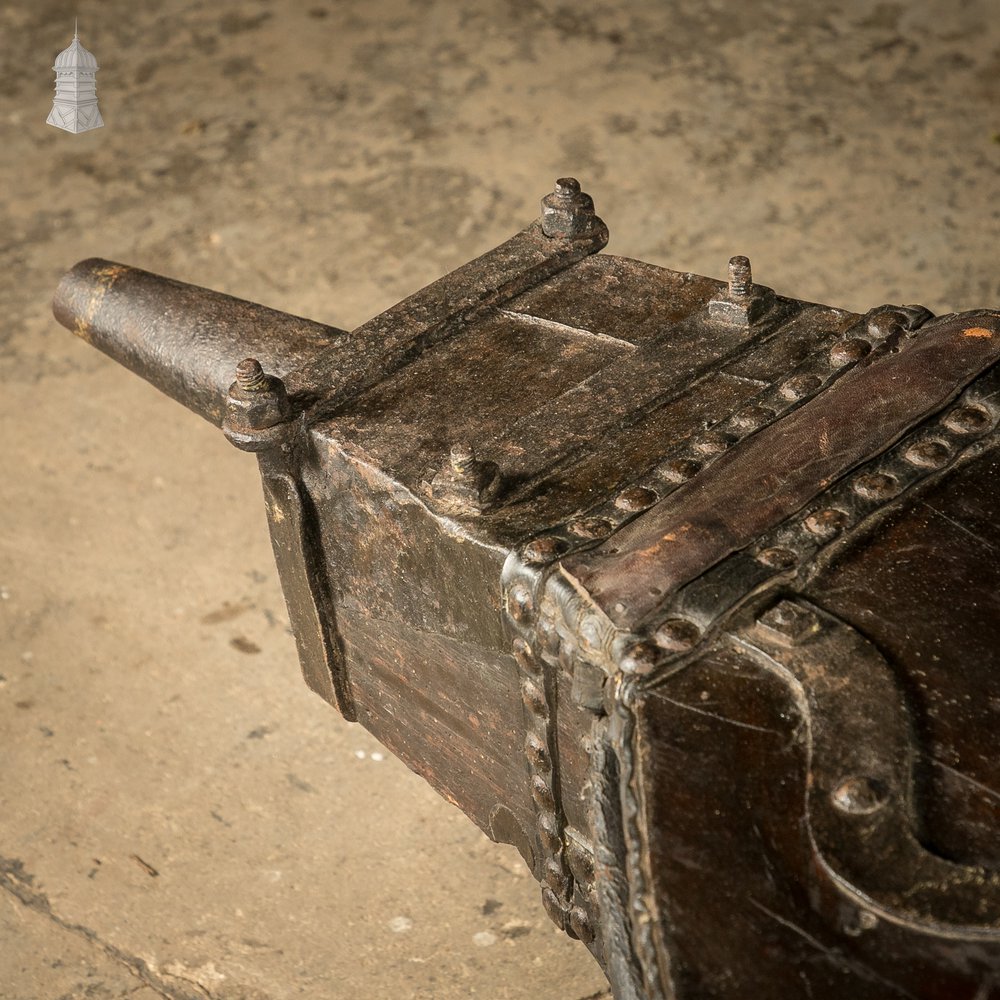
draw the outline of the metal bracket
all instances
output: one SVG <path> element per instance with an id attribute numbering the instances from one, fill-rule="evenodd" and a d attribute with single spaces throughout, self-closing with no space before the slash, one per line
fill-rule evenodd
<path id="1" fill-rule="evenodd" d="M 854 916 L 844 931 L 857 935 L 885 920 L 932 936 L 997 940 L 1000 934 L 1000 872 L 948 861 L 924 847 L 918 839 L 912 775 L 917 742 L 904 694 L 891 668 L 878 650 L 849 625 L 803 600 L 785 601 L 771 608 L 752 625 L 734 635 L 737 643 L 784 680 L 792 691 L 805 726 L 808 763 L 805 812 L 815 857 L 841 899 L 847 901 Z"/>

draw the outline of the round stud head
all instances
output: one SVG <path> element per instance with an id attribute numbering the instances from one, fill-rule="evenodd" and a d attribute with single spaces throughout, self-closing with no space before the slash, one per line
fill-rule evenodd
<path id="1" fill-rule="evenodd" d="M 568 547 L 567 542 L 554 537 L 548 536 L 534 539 L 525 545 L 522 551 L 522 559 L 530 565 L 542 565 L 554 559 L 566 551 Z"/>
<path id="2" fill-rule="evenodd" d="M 671 652 L 682 652 L 692 649 L 701 637 L 701 631 L 695 623 L 685 619 L 676 618 L 665 621 L 656 631 L 654 635 L 654 640 L 659 647 Z"/>
<path id="3" fill-rule="evenodd" d="M 650 506 L 657 500 L 657 495 L 653 490 L 638 486 L 628 488 L 618 495 L 615 501 L 615 505 L 622 510 L 631 511 L 640 511 Z"/>
<path id="4" fill-rule="evenodd" d="M 627 648 L 619 662 L 619 666 L 623 673 L 636 676 L 646 676 L 653 671 L 660 657 L 659 649 L 652 643 L 641 639 Z"/>
<path id="5" fill-rule="evenodd" d="M 882 782 L 870 776 L 863 776 L 846 777 L 831 793 L 832 802 L 837 809 L 846 814 L 862 816 L 871 814 L 882 808 L 888 800 L 889 795 L 887 786 Z"/>

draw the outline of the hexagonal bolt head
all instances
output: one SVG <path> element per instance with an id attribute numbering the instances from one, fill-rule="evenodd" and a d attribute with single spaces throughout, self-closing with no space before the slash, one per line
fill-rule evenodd
<path id="1" fill-rule="evenodd" d="M 562 239 L 579 239 L 591 235 L 595 225 L 595 212 L 593 199 L 581 190 L 579 182 L 574 178 L 560 178 L 556 182 L 554 191 L 542 199 L 542 231 L 547 237 Z"/>
<path id="2" fill-rule="evenodd" d="M 430 493 L 433 499 L 438 500 L 448 513 L 463 515 L 482 513 L 494 505 L 501 490 L 502 480 L 496 463 L 477 459 L 472 445 L 462 442 L 452 446 L 448 458 L 430 483 Z"/>
<path id="3" fill-rule="evenodd" d="M 226 429 L 239 434 L 249 434 L 271 428 L 288 420 L 292 413 L 285 386 L 282 380 L 276 376 L 266 374 L 257 360 L 250 358 L 241 362 L 236 368 L 236 379 L 230 387 L 227 404 Z"/>

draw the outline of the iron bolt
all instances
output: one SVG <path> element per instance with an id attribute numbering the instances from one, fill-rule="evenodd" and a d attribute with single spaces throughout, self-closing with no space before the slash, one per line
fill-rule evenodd
<path id="1" fill-rule="evenodd" d="M 592 198 L 582 191 L 578 180 L 569 177 L 557 179 L 553 192 L 542 199 L 542 230 L 545 236 L 552 238 L 567 239 L 577 239 L 590 236 L 594 228 L 596 217 Z"/>
<path id="2" fill-rule="evenodd" d="M 253 358 L 247 358 L 240 362 L 236 369 L 236 383 L 245 392 L 259 392 L 267 387 L 267 378 L 258 360 Z"/>
<path id="3" fill-rule="evenodd" d="M 243 450 L 256 451 L 265 450 L 286 439 L 285 435 L 292 413 L 284 383 L 279 377 L 266 374 L 257 359 L 248 358 L 239 363 L 235 372 L 235 380 L 230 386 L 223 429 L 229 440 Z"/>
<path id="4" fill-rule="evenodd" d="M 465 515 L 481 513 L 492 507 L 502 489 L 502 480 L 496 463 L 479 460 L 472 445 L 466 442 L 457 442 L 451 446 L 448 457 L 430 483 L 431 496 L 442 503 L 450 513 Z"/>
<path id="5" fill-rule="evenodd" d="M 745 298 L 749 295 L 753 287 L 751 264 L 749 258 L 743 255 L 737 255 L 729 259 L 729 293 L 734 298 Z"/>
<path id="6" fill-rule="evenodd" d="M 457 477 L 470 477 L 474 475 L 477 461 L 474 449 L 471 445 L 463 442 L 454 444 L 450 451 L 450 461 L 452 470 Z"/>

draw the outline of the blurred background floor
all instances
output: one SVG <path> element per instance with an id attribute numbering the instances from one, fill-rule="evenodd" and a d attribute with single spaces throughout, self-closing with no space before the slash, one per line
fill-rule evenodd
<path id="1" fill-rule="evenodd" d="M 542 911 L 537 888 L 512 849 L 492 845 L 461 814 L 303 687 L 272 562 L 255 463 L 210 427 L 58 327 L 48 305 L 59 275 L 81 257 L 104 256 L 350 329 L 530 222 L 555 176 L 578 175 L 612 230 L 611 252 L 719 277 L 732 253 L 750 254 L 757 279 L 787 294 L 859 310 L 885 302 L 921 302 L 937 312 L 999 305 L 1000 25 L 994 0 L 661 3 L 605 0 L 592 3 L 353 0 L 156 2 L 37 0 L 0 7 L 0 211 L 0 442 L 0 996 L 7 1000 L 386 998 L 581 1000 L 605 996 L 606 982 L 582 946 L 558 935 Z M 69 43 L 76 15 L 83 44 L 96 54 L 103 129 L 75 136 L 48 126 L 54 55 Z"/>

